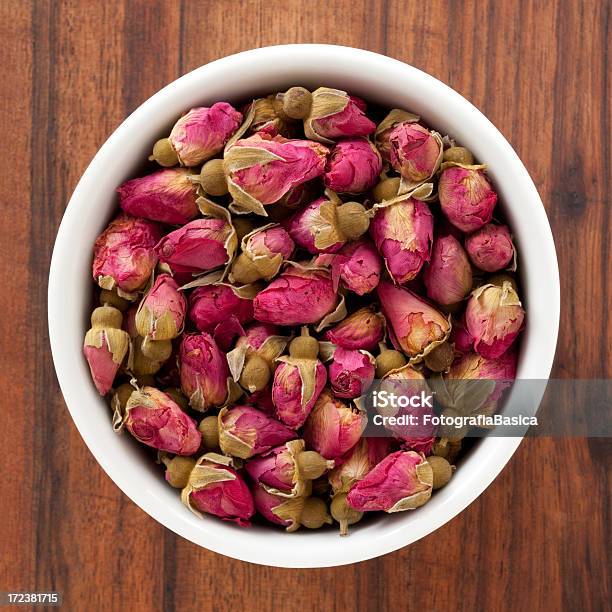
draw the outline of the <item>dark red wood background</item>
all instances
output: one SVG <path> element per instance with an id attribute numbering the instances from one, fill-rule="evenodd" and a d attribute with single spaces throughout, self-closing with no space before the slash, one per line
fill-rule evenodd
<path id="1" fill-rule="evenodd" d="M 95 463 L 72 424 L 57 385 L 49 351 L 46 321 L 46 281 L 51 249 L 60 218 L 76 182 L 100 145 L 130 111 L 169 81 L 207 61 L 251 47 L 290 42 L 328 42 L 367 48 L 409 62 L 448 83 L 478 106 L 506 135 L 528 168 L 542 195 L 555 234 L 562 276 L 562 318 L 555 373 L 559 377 L 610 377 L 612 370 L 610 307 L 611 80 L 610 75 L 611 3 L 605 0 L 418 2 L 360 0 L 205 2 L 130 0 L 0 0 L 2 162 L 0 259 L 0 370 L 3 453 L 0 504 L 0 590 L 58 590 L 69 610 L 270 610 L 602 610 L 610 607 L 609 439 L 528 439 L 493 485 L 464 513 L 429 537 L 384 558 L 336 569 L 284 570 L 249 565 L 207 552 L 165 530 L 126 498 Z"/>

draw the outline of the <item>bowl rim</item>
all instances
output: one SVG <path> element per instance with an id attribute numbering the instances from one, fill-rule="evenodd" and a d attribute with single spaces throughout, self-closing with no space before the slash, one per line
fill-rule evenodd
<path id="1" fill-rule="evenodd" d="M 99 436 L 88 411 L 92 385 L 90 380 L 75 379 L 74 372 L 80 368 L 74 352 L 74 332 L 66 323 L 66 282 L 77 273 L 70 238 L 83 222 L 82 215 L 87 197 L 95 188 L 101 170 L 107 165 L 117 163 L 117 153 L 125 142 L 145 126 L 151 114 L 160 111 L 169 95 L 174 98 L 216 75 L 239 73 L 248 68 L 251 74 L 261 73 L 267 64 L 277 65 L 282 57 L 283 66 L 324 66 L 315 70 L 329 71 L 329 65 L 346 70 L 355 65 L 370 71 L 381 71 L 405 80 L 406 84 L 416 83 L 481 129 L 515 177 L 529 206 L 529 218 L 538 234 L 539 265 L 548 273 L 546 313 L 537 313 L 537 327 L 532 345 L 529 367 L 517 373 L 519 378 L 548 379 L 552 367 L 558 334 L 560 294 L 559 272 L 552 232 L 541 200 L 531 177 L 513 149 L 496 127 L 474 106 L 449 86 L 413 66 L 377 53 L 350 47 L 320 44 L 295 44 L 270 46 L 245 51 L 210 62 L 182 76 L 154 94 L 125 119 L 100 148 L 84 172 L 75 189 L 60 224 L 51 261 L 48 290 L 48 315 L 50 342 L 57 376 L 67 407 L 82 438 L 102 468 L 127 496 L 153 518 L 182 537 L 211 550 L 240 560 L 281 567 L 329 567 L 362 561 L 395 551 L 431 533 L 459 514 L 487 488 L 516 451 L 523 438 L 488 438 L 481 441 L 478 451 L 471 454 L 464 463 L 474 470 L 462 477 L 463 489 L 447 493 L 444 488 L 444 503 L 436 503 L 436 511 L 427 512 L 432 500 L 408 521 L 390 520 L 386 526 L 365 530 L 367 538 L 351 536 L 339 542 L 333 533 L 326 543 L 319 532 L 295 534 L 299 541 L 299 556 L 282 540 L 266 533 L 268 541 L 264 547 L 258 531 L 254 536 L 241 532 L 232 537 L 227 525 L 208 519 L 196 524 L 187 511 L 183 514 L 161 502 L 158 492 L 143 488 L 111 454 Z"/>

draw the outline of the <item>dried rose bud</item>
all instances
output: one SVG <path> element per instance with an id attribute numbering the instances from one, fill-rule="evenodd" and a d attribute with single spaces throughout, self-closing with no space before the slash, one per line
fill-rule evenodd
<path id="1" fill-rule="evenodd" d="M 453 326 L 449 340 L 453 345 L 456 352 L 460 354 L 464 354 L 473 350 L 474 339 L 467 330 L 465 324 L 465 316 L 460 316 L 462 317 L 453 321 Z"/>
<path id="2" fill-rule="evenodd" d="M 378 208 L 370 226 L 370 233 L 379 251 L 384 259 L 388 272 L 396 283 L 403 284 L 413 279 L 417 276 L 425 262 L 429 261 L 433 235 L 433 217 L 427 204 L 414 198 L 408 198 L 398 202 Z"/>
<path id="3" fill-rule="evenodd" d="M 178 290 L 178 286 L 172 277 L 166 274 L 162 274 L 156 278 L 155 282 L 140 304 L 137 312 L 135 321 L 137 330 L 140 335 L 155 341 L 164 340 L 170 340 L 177 337 L 183 329 L 186 309 L 186 300 L 183 293 Z"/>
<path id="4" fill-rule="evenodd" d="M 262 279 L 269 281 L 277 275 L 283 263 L 289 259 L 295 250 L 295 245 L 292 239 L 285 229 L 276 223 L 255 230 L 245 236 L 242 240 L 242 252 L 233 262 L 230 275 L 231 281 L 246 284 Z"/>
<path id="5" fill-rule="evenodd" d="M 347 317 L 324 334 L 325 339 L 336 345 L 346 349 L 361 350 L 374 350 L 384 336 L 385 330 L 385 317 L 379 313 L 376 313 L 372 307 L 363 307 L 358 310 Z"/>
<path id="6" fill-rule="evenodd" d="M 366 351 L 358 350 L 348 350 L 338 346 L 334 352 L 333 360 L 329 366 L 329 378 L 332 391 L 336 397 L 351 399 L 359 397 L 369 388 L 373 381 L 375 373 L 375 361 L 373 356 Z"/>
<path id="7" fill-rule="evenodd" d="M 339 459 L 337 467 L 330 471 L 328 478 L 334 494 L 341 492 L 347 492 L 352 485 L 361 480 L 381 461 L 389 454 L 391 446 L 391 440 L 387 438 L 364 437 L 359 440 L 355 446 Z"/>
<path id="8" fill-rule="evenodd" d="M 248 487 L 242 477 L 232 466 L 232 459 L 215 453 L 208 453 L 200 457 L 190 474 L 188 483 L 181 493 L 181 501 L 199 517 L 202 513 L 215 515 L 224 520 L 234 522 L 241 526 L 250 526 L 250 519 L 255 512 L 253 497 Z"/>
<path id="9" fill-rule="evenodd" d="M 335 288 L 341 282 L 344 287 L 358 295 L 365 295 L 374 290 L 380 281 L 382 266 L 382 261 L 373 243 L 369 239 L 365 238 L 358 241 L 349 243 L 342 248 L 338 253 L 331 255 L 322 255 L 315 261 L 315 265 L 331 265 L 332 277 Z"/>
<path id="10" fill-rule="evenodd" d="M 241 289 L 222 283 L 215 283 L 199 287 L 192 292 L 189 298 L 189 317 L 199 331 L 212 333 L 218 325 L 233 317 L 242 325 L 252 320 L 253 316 L 252 298 L 242 297 Z"/>
<path id="11" fill-rule="evenodd" d="M 377 126 L 375 134 L 375 143 L 385 162 L 391 162 L 391 154 L 390 135 L 396 126 L 403 124 L 417 123 L 421 117 L 401 109 L 392 109 L 382 121 Z M 397 194 L 397 189 L 393 197 Z M 382 199 L 376 200 L 381 202 Z"/>
<path id="12" fill-rule="evenodd" d="M 343 91 L 325 87 L 321 87 L 312 93 L 312 102 L 309 115 L 304 119 L 304 131 L 307 137 L 316 140 L 327 143 L 332 143 L 334 139 L 367 136 L 375 131 L 376 125 L 365 115 L 366 105 L 364 101 L 359 98 L 350 95 Z"/>
<path id="13" fill-rule="evenodd" d="M 246 459 L 266 452 L 275 447 L 295 438 L 297 433 L 275 419 L 252 407 L 246 406 L 235 406 L 229 409 L 223 407 L 218 415 L 219 441 L 221 450 L 224 454 Z"/>
<path id="14" fill-rule="evenodd" d="M 274 380 L 272 386 L 272 398 L 275 408 L 275 414 L 284 423 L 290 427 L 297 429 L 303 425 L 311 411 L 327 380 L 327 372 L 325 367 L 317 358 L 319 347 L 318 342 L 313 338 L 309 336 L 307 328 L 303 328 L 302 335 L 291 342 L 288 357 L 281 357 L 276 361 L 280 362 L 274 373 Z"/>
<path id="15" fill-rule="evenodd" d="M 235 232 L 230 223 L 223 219 L 206 218 L 195 220 L 172 232 L 163 237 L 155 247 L 155 251 L 161 261 L 170 265 L 173 271 L 180 272 L 200 272 L 214 269 L 227 264 L 236 245 L 236 239 Z"/>
<path id="16" fill-rule="evenodd" d="M 313 254 L 322 253 L 333 253 L 337 251 L 349 240 L 355 240 L 365 233 L 369 226 L 370 220 L 363 205 L 353 202 L 343 204 L 332 191 L 325 196 L 317 199 L 304 208 L 295 213 L 288 224 L 288 231 L 297 245 Z"/>
<path id="17" fill-rule="evenodd" d="M 112 306 L 103 306 L 95 309 L 91 316 L 92 327 L 85 335 L 83 351 L 89 366 L 92 378 L 96 387 L 101 395 L 105 395 L 111 390 L 115 376 L 124 359 L 129 347 L 130 341 L 129 335 L 121 328 L 123 316 L 121 312 Z"/>
<path id="18" fill-rule="evenodd" d="M 416 122 L 403 122 L 394 127 L 389 134 L 389 152 L 391 165 L 403 178 L 408 186 L 421 183 L 432 177 L 439 167 L 442 159 L 443 145 L 440 137 L 436 132 L 431 132 Z"/>
<path id="19" fill-rule="evenodd" d="M 358 442 L 367 423 L 367 417 L 360 411 L 335 398 L 328 390 L 324 390 L 320 395 L 311 413 L 306 422 L 303 435 L 307 445 L 315 450 L 327 459 L 338 459 L 347 452 Z"/>
<path id="20" fill-rule="evenodd" d="M 432 468 L 427 462 L 424 456 L 412 451 L 398 451 L 388 456 L 372 469 L 363 479 L 352 486 L 347 496 L 348 504 L 353 508 L 360 511 L 373 511 L 382 510 L 389 513 L 414 509 L 426 503 L 431 497 L 433 478 Z"/>
<path id="21" fill-rule="evenodd" d="M 334 462 L 326 460 L 317 453 L 312 451 L 305 451 L 305 444 L 303 440 L 291 440 L 273 449 L 269 452 L 248 461 L 245 467 L 247 472 L 253 481 L 262 485 L 270 493 L 284 497 L 299 497 L 307 494 L 307 482 L 319 477 L 334 466 Z"/>
<path id="22" fill-rule="evenodd" d="M 506 225 L 498 225 L 489 223 L 466 238 L 465 243 L 465 247 L 470 258 L 474 265 L 487 272 L 495 272 L 509 266 L 514 257 L 515 251 L 511 235 L 509 229 Z"/>
<path id="23" fill-rule="evenodd" d="M 197 428 L 195 421 L 190 417 L 174 402 L 170 396 L 153 387 L 146 386 L 133 392 L 126 404 L 124 426 L 136 439 L 150 447 L 163 451 L 184 456 L 191 455 L 198 451 L 201 441 L 201 435 Z"/>
<path id="24" fill-rule="evenodd" d="M 228 384 L 229 370 L 225 355 L 220 350 L 211 336 L 205 333 L 183 335 L 179 351 L 179 363 L 181 390 L 189 399 L 190 406 L 196 410 L 203 412 L 214 406 L 220 406 L 226 401 L 228 394 Z"/>
<path id="25" fill-rule="evenodd" d="M 267 215 L 264 206 L 275 203 L 297 186 L 323 174 L 328 149 L 321 144 L 307 140 L 289 140 L 280 136 L 270 137 L 265 134 L 257 134 L 247 138 L 236 141 L 225 151 L 224 164 L 230 193 L 234 201 L 231 207 L 234 211 L 245 212 L 254 212 L 263 216 Z"/>
<path id="26" fill-rule="evenodd" d="M 242 121 L 242 114 L 225 102 L 214 103 L 210 108 L 200 107 L 191 109 L 177 121 L 172 130 L 168 139 L 178 158 L 181 165 L 190 167 L 196 166 L 220 153 L 228 140 L 238 129 Z"/>
<path id="27" fill-rule="evenodd" d="M 249 121 L 248 130 L 251 133 L 261 132 L 273 136 L 280 135 L 287 136 L 288 128 L 286 118 L 280 117 L 276 109 L 275 102 L 275 96 L 271 95 L 264 98 L 260 98 L 247 105 L 244 111 L 246 115 L 245 123 Z"/>
<path id="28" fill-rule="evenodd" d="M 121 213 L 117 218 L 113 220 L 100 236 L 96 240 L 94 247 L 93 278 L 103 289 L 111 290 L 116 287 L 123 293 L 130 294 L 139 289 L 147 282 L 157 262 L 157 257 L 154 250 L 155 245 L 161 237 L 161 232 L 158 225 L 152 222 L 132 217 Z"/>
<path id="29" fill-rule="evenodd" d="M 456 410 L 460 414 L 466 415 L 479 414 L 491 415 L 496 412 L 500 398 L 511 385 L 516 376 L 517 360 L 517 352 L 512 349 L 505 352 L 502 356 L 495 359 L 488 359 L 474 352 L 469 352 L 454 361 L 447 373 L 443 375 L 444 384 L 438 385 L 436 379 L 428 379 L 434 383 L 432 387 L 436 392 L 436 399 L 444 408 Z M 483 381 L 476 386 L 470 387 L 459 382 L 465 380 L 478 380 Z"/>
<path id="30" fill-rule="evenodd" d="M 501 287 L 489 284 L 477 288 L 471 295 L 468 301 L 465 314 L 466 328 L 474 340 L 474 350 L 486 358 L 493 359 L 502 355 L 512 344 L 522 329 L 525 312 L 518 296 L 510 283 L 506 281 Z"/>
<path id="31" fill-rule="evenodd" d="M 326 187 L 336 192 L 356 194 L 364 192 L 373 187 L 377 182 L 382 169 L 382 160 L 380 154 L 374 145 L 365 138 L 341 140 L 334 146 L 325 166 L 324 183 Z"/>
<path id="32" fill-rule="evenodd" d="M 437 345 L 446 340 L 450 332 L 451 327 L 447 318 L 432 306 L 414 293 L 406 289 L 401 288 L 382 280 L 377 289 L 378 296 L 385 316 L 390 326 L 390 337 L 395 347 L 402 350 L 413 360 L 418 360 Z"/>
<path id="33" fill-rule="evenodd" d="M 439 199 L 443 213 L 453 225 L 464 232 L 472 232 L 479 229 L 490 221 L 497 201 L 497 195 L 488 181 L 483 170 L 484 166 L 462 166 L 450 165 L 443 169 L 438 186 Z"/>
<path id="34" fill-rule="evenodd" d="M 227 361 L 234 381 L 239 383 L 247 391 L 251 393 L 261 391 L 268 386 L 276 359 L 282 354 L 288 341 L 288 337 L 282 336 L 280 331 L 276 326 L 263 323 L 254 323 L 247 328 L 244 334 L 238 338 L 235 348 L 227 354 Z"/>
<path id="35" fill-rule="evenodd" d="M 189 170 L 178 168 L 160 170 L 146 176 L 129 180 L 124 183 L 117 189 L 121 207 L 126 213 L 154 221 L 177 225 L 185 224 L 198 216 L 198 208 L 196 202 L 196 185 L 188 178 L 191 176 Z"/>
<path id="36" fill-rule="evenodd" d="M 300 325 L 316 323 L 331 313 L 338 307 L 339 297 L 333 286 L 331 275 L 327 271 L 319 269 L 306 269 L 292 264 L 277 278 L 255 297 L 253 302 L 254 312 L 254 318 L 258 321 L 280 325 Z"/>
<path id="37" fill-rule="evenodd" d="M 450 305 L 461 301 L 470 291 L 472 287 L 472 274 L 471 267 L 464 249 L 456 238 L 449 234 L 438 236 L 434 242 L 431 255 L 431 259 L 424 272 L 423 278 L 427 291 L 428 297 L 442 305 Z"/>
<path id="38" fill-rule="evenodd" d="M 287 498 L 269 493 L 263 486 L 256 485 L 253 490 L 253 495 L 257 511 L 267 520 L 272 523 L 285 526 L 288 533 L 295 531 L 301 526 L 313 529 L 321 528 L 325 524 L 331 524 L 332 520 L 327 511 L 327 507 L 321 499 L 314 497 L 303 497 Z"/>

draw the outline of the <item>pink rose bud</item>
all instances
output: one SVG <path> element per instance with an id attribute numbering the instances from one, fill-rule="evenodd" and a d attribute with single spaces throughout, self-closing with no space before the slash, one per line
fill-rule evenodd
<path id="1" fill-rule="evenodd" d="M 297 429 L 303 425 L 311 412 L 327 380 L 327 372 L 325 367 L 318 359 L 294 359 L 287 357 L 282 359 L 275 371 L 272 387 L 272 398 L 275 408 L 275 414 L 281 421 L 290 427 Z"/>
<path id="2" fill-rule="evenodd" d="M 295 438 L 297 433 L 275 419 L 250 406 L 235 406 L 229 409 L 223 407 L 218 415 L 219 433 L 219 443 L 221 450 L 224 454 L 245 459 L 264 453 L 275 447 Z"/>
<path id="3" fill-rule="evenodd" d="M 334 466 L 334 462 L 330 461 L 311 451 L 305 452 L 305 444 L 303 440 L 292 440 L 274 449 L 247 462 L 246 470 L 253 481 L 263 485 L 268 492 L 285 497 L 293 497 L 304 496 L 307 492 L 307 482 L 320 476 L 326 471 Z"/>
<path id="4" fill-rule="evenodd" d="M 93 277 L 100 287 L 110 290 L 116 287 L 122 292 L 131 293 L 139 289 L 147 282 L 157 262 L 157 257 L 154 250 L 155 245 L 161 237 L 161 231 L 155 223 L 121 214 L 113 220 L 100 236 L 96 240 L 94 247 Z"/>
<path id="5" fill-rule="evenodd" d="M 398 451 L 388 456 L 372 469 L 363 479 L 352 486 L 347 496 L 348 505 L 358 511 L 374 511 L 381 510 L 389 513 L 414 509 L 426 503 L 431 497 L 433 478 L 433 470 L 423 455 L 410 451 Z"/>
<path id="6" fill-rule="evenodd" d="M 468 332 L 474 339 L 474 350 L 481 355 L 492 360 L 499 357 L 512 345 L 522 328 L 525 314 L 518 296 L 510 282 L 504 281 L 501 287 L 494 285 L 484 285 L 473 291 L 468 301 L 465 314 L 466 328 Z"/>
<path id="7" fill-rule="evenodd" d="M 216 283 L 199 287 L 192 292 L 189 298 L 189 317 L 199 331 L 212 333 L 218 325 L 234 317 L 242 325 L 249 322 L 253 317 L 252 299 L 240 296 L 240 291 L 235 287 L 220 283 Z"/>
<path id="8" fill-rule="evenodd" d="M 456 409 L 460 414 L 478 414 L 493 415 L 497 410 L 499 401 L 506 390 L 512 386 L 512 382 L 516 378 L 517 358 L 517 352 L 512 349 L 495 359 L 488 359 L 474 352 L 469 352 L 454 361 L 448 372 L 443 376 L 445 383 L 443 390 L 435 387 L 437 391 L 436 398 L 443 407 Z M 483 386 L 474 388 L 471 394 L 466 393 L 466 387 L 459 382 L 463 380 L 483 380 Z"/>
<path id="9" fill-rule="evenodd" d="M 151 220 L 176 225 L 184 225 L 198 216 L 198 208 L 196 202 L 196 185 L 187 178 L 191 175 L 188 170 L 179 168 L 157 170 L 152 174 L 139 178 L 128 180 L 117 189 L 121 208 L 129 214 Z"/>
<path id="10" fill-rule="evenodd" d="M 290 259 L 295 249 L 295 245 L 291 237 L 284 228 L 276 224 L 271 224 L 247 234 L 242 241 L 242 252 L 233 263 L 230 278 L 233 282 L 248 284 L 261 279 L 269 281 L 277 275 L 282 265 Z"/>
<path id="11" fill-rule="evenodd" d="M 357 350 L 348 350 L 338 346 L 334 353 L 333 360 L 329 366 L 329 377 L 332 391 L 336 397 L 350 399 L 359 397 L 365 393 L 373 382 L 375 371 L 375 361 L 372 355 L 365 351 Z"/>
<path id="12" fill-rule="evenodd" d="M 228 140 L 235 133 L 242 123 L 242 114 L 225 102 L 214 103 L 210 108 L 203 107 L 193 108 L 178 120 L 174 126 L 169 137 L 170 142 L 177 155 L 181 165 L 190 167 L 199 165 L 220 153 Z"/>
<path id="13" fill-rule="evenodd" d="M 174 272 L 200 272 L 214 269 L 224 265 L 228 262 L 236 240 L 235 232 L 230 224 L 225 219 L 205 218 L 195 220 L 168 234 L 159 241 L 154 250 L 161 261 L 170 265 Z"/>
<path id="14" fill-rule="evenodd" d="M 182 502 L 197 515 L 201 517 L 202 513 L 215 515 L 224 520 L 234 522 L 241 526 L 250 526 L 250 519 L 255 512 L 253 497 L 247 485 L 240 474 L 233 468 L 231 458 L 214 453 L 208 453 L 199 458 L 189 477 L 188 485 L 182 490 L 181 496 Z"/>
<path id="15" fill-rule="evenodd" d="M 335 398 L 328 390 L 324 390 L 319 397 L 311 413 L 306 422 L 303 435 L 307 445 L 315 450 L 327 459 L 338 459 L 352 448 L 359 440 L 367 424 L 367 417 L 357 409 L 350 406 Z"/>
<path id="16" fill-rule="evenodd" d="M 182 331 L 184 323 L 186 308 L 186 299 L 183 293 L 179 291 L 178 285 L 170 275 L 162 274 L 156 278 L 155 282 L 140 304 L 135 321 L 138 333 L 143 337 L 148 337 L 152 340 L 170 340 L 177 337 Z"/>
<path id="17" fill-rule="evenodd" d="M 188 397 L 191 407 L 201 412 L 205 412 L 211 407 L 222 405 L 227 400 L 229 370 L 225 355 L 220 350 L 211 336 L 205 332 L 198 334 L 184 334 L 179 348 L 179 367 L 182 392 Z"/>
<path id="18" fill-rule="evenodd" d="M 390 162 L 392 166 L 405 180 L 411 186 L 425 181 L 434 175 L 441 162 L 443 148 L 441 138 L 436 134 L 431 132 L 416 122 L 402 122 L 393 128 L 389 134 L 389 146 Z"/>
<path id="19" fill-rule="evenodd" d="M 298 325 L 316 323 L 332 312 L 337 308 L 339 300 L 337 293 L 334 289 L 330 273 L 324 270 L 316 269 L 306 269 L 293 265 L 286 268 L 284 272 L 255 297 L 253 303 L 255 320 L 278 325 Z"/>
<path id="20" fill-rule="evenodd" d="M 413 198 L 406 199 L 378 209 L 370 225 L 370 233 L 379 251 L 384 259 L 388 272 L 396 283 L 403 284 L 416 278 L 424 263 L 429 261 L 433 235 L 434 220 L 427 204 Z"/>
<path id="21" fill-rule="evenodd" d="M 116 374 L 128 351 L 130 340 L 128 333 L 121 328 L 123 316 L 121 312 L 114 307 L 104 306 L 95 309 L 91 316 L 92 327 L 85 336 L 83 351 L 89 366 L 92 378 L 96 387 L 101 395 L 105 395 L 111 390 Z"/>
<path id="22" fill-rule="evenodd" d="M 201 435 L 197 428 L 196 422 L 183 411 L 173 400 L 169 395 L 153 387 L 145 387 L 133 392 L 127 402 L 125 409 L 125 427 L 140 442 L 158 450 L 185 456 L 192 455 L 198 451 L 201 441 Z"/>
<path id="23" fill-rule="evenodd" d="M 337 462 L 339 465 L 330 471 L 328 478 L 334 494 L 348 491 L 353 484 L 361 480 L 381 461 L 389 454 L 391 446 L 391 440 L 388 438 L 382 438 L 364 437 Z"/>
<path id="24" fill-rule="evenodd" d="M 365 238 L 355 242 L 348 243 L 338 253 L 331 255 L 323 255 L 316 259 L 316 265 L 331 265 L 332 277 L 336 288 L 341 281 L 344 287 L 358 295 L 365 295 L 374 290 L 379 283 L 382 269 L 382 261 L 374 245 L 369 239 Z"/>
<path id="25" fill-rule="evenodd" d="M 377 126 L 375 134 L 375 142 L 378 149 L 381 154 L 384 161 L 390 162 L 391 158 L 391 150 L 390 135 L 396 127 L 402 124 L 416 123 L 421 117 L 400 109 L 392 109 L 382 121 Z"/>
<path id="26" fill-rule="evenodd" d="M 513 259 L 515 251 L 511 235 L 509 229 L 506 225 L 498 225 L 489 223 L 466 238 L 465 243 L 465 247 L 470 258 L 476 267 L 487 272 L 495 272 L 507 267 Z"/>
<path id="27" fill-rule="evenodd" d="M 332 150 L 325 167 L 324 182 L 326 187 L 336 192 L 356 194 L 367 191 L 377 183 L 382 169 L 382 160 L 380 154 L 373 144 L 365 138 L 359 139 L 349 139 L 338 142 Z"/>
<path id="28" fill-rule="evenodd" d="M 427 302 L 409 290 L 397 287 L 391 283 L 384 281 L 379 284 L 377 290 L 378 296 L 385 316 L 390 326 L 390 337 L 395 347 L 405 353 L 414 360 L 418 360 L 433 348 L 447 339 L 450 332 L 450 324 L 447 318 Z"/>
<path id="29" fill-rule="evenodd" d="M 347 349 L 360 350 L 371 350 L 375 349 L 384 336 L 385 330 L 385 320 L 384 316 L 376 312 L 370 307 L 363 307 L 358 310 L 347 317 L 324 334 L 325 339 L 340 347 Z"/>
<path id="30" fill-rule="evenodd" d="M 302 525 L 308 528 L 315 529 L 320 527 L 324 524 L 331 524 L 332 520 L 327 511 L 325 503 L 322 499 L 311 497 L 298 497 L 288 498 L 270 493 L 261 485 L 254 485 L 253 494 L 256 510 L 267 520 L 272 523 L 285 526 L 287 532 L 294 532 Z"/>
<path id="31" fill-rule="evenodd" d="M 470 291 L 472 286 L 472 274 L 471 267 L 464 249 L 456 238 L 449 234 L 439 236 L 435 239 L 432 250 L 431 259 L 424 272 L 423 278 L 427 291 L 428 297 L 440 304 L 447 305 L 454 304 L 461 301 Z"/>
<path id="32" fill-rule="evenodd" d="M 450 166 L 443 169 L 438 186 L 439 198 L 442 210 L 450 222 L 456 227 L 464 232 L 472 232 L 479 229 L 490 221 L 497 201 L 497 195 L 489 183 L 481 166 L 462 167 L 458 166 Z"/>
<path id="33" fill-rule="evenodd" d="M 241 212 L 254 212 L 263 216 L 267 215 L 264 206 L 275 203 L 297 186 L 323 174 L 328 149 L 319 143 L 306 140 L 289 140 L 279 136 L 272 137 L 260 133 L 237 141 L 225 153 L 224 166 L 228 182 L 229 191 L 234 200 L 233 208 Z"/>
<path id="34" fill-rule="evenodd" d="M 365 115 L 366 105 L 364 101 L 359 98 L 350 95 L 343 91 L 325 87 L 321 87 L 312 93 L 312 103 L 309 115 L 304 119 L 304 131 L 307 137 L 316 140 L 327 143 L 340 138 L 367 136 L 375 131 L 376 125 Z"/>

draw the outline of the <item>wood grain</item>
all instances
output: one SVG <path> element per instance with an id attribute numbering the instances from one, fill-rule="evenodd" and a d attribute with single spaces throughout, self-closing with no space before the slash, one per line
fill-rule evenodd
<path id="1" fill-rule="evenodd" d="M 561 377 L 611 377 L 612 367 L 610 204 L 611 81 L 610 76 L 610 1 L 385 2 L 363 0 L 206 2 L 125 0 L 20 1 L 0 0 L 0 23 L 4 69 L 0 92 L 0 119 L 5 146 L 1 193 L 0 270 L 2 421 L 5 447 L 0 506 L 0 589 L 59 590 L 68 609 L 158 610 L 426 610 L 603 610 L 609 606 L 610 528 L 609 501 L 610 441 L 527 439 L 499 478 L 465 512 L 431 536 L 384 558 L 332 570 L 280 570 L 237 562 L 196 547 L 162 528 L 122 495 L 89 455 L 66 411 L 53 373 L 46 323 L 46 282 L 53 239 L 70 194 L 97 149 L 126 115 L 164 84 L 209 60 L 252 47 L 289 42 L 328 42 L 367 48 L 406 61 L 445 81 L 477 105 L 505 134 L 529 170 L 544 200 L 557 244 L 563 288 L 561 330 L 554 375 Z"/>

